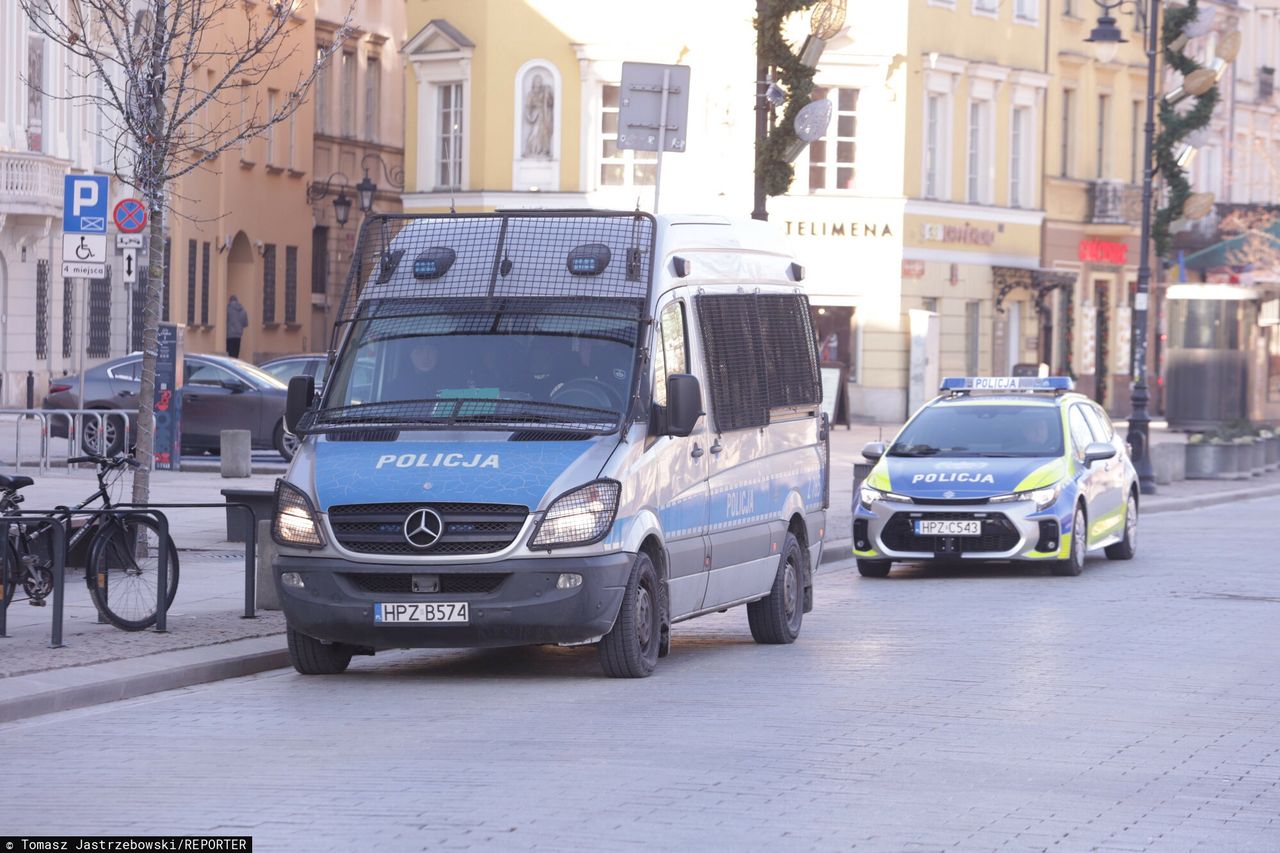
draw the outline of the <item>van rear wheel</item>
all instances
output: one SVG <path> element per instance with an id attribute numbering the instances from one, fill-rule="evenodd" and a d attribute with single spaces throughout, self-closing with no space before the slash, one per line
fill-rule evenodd
<path id="1" fill-rule="evenodd" d="M 652 560 L 647 553 L 641 551 L 637 556 L 626 587 L 622 604 L 612 629 L 599 641 L 599 652 L 602 668 L 608 676 L 618 678 L 640 678 L 649 676 L 656 666 L 662 641 L 662 617 L 659 592 L 659 582 Z"/>
<path id="2" fill-rule="evenodd" d="M 333 675 L 343 673 L 349 665 L 353 652 L 350 648 L 341 644 L 326 644 L 316 639 L 289 628 L 287 632 L 287 641 L 290 660 L 297 672 L 306 675 Z"/>
<path id="3" fill-rule="evenodd" d="M 753 639 L 759 644 L 791 644 L 799 635 L 803 619 L 805 570 L 804 555 L 794 534 L 789 532 L 784 542 L 779 567 L 769 596 L 747 605 L 748 620 Z"/>

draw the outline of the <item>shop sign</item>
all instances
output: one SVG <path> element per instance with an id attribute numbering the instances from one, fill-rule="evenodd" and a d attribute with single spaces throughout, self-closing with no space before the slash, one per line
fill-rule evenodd
<path id="1" fill-rule="evenodd" d="M 1106 241 L 1097 239 L 1083 239 L 1078 245 L 1078 260 L 1087 263 L 1101 263 L 1125 266 L 1128 247 L 1126 243 Z"/>
<path id="2" fill-rule="evenodd" d="M 960 225 L 948 225 L 937 223 L 923 223 L 922 228 L 923 241 L 950 243 L 956 243 L 981 246 L 990 246 L 994 244 L 996 237 L 996 233 L 993 229 L 977 228 L 967 223 Z"/>
<path id="3" fill-rule="evenodd" d="M 785 220 L 786 236 L 834 237 L 892 237 L 893 233 L 889 223 L 880 224 L 857 222 L 811 221 Z"/>
<path id="4" fill-rule="evenodd" d="M 903 278 L 918 279 L 923 278 L 925 274 L 925 265 L 924 261 L 916 260 L 903 260 L 901 263 L 901 274 Z"/>

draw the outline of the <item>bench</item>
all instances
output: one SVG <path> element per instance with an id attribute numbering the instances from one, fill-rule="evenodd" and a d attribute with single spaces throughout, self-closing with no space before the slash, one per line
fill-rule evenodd
<path id="1" fill-rule="evenodd" d="M 249 505 L 254 515 L 254 523 L 272 518 L 274 499 L 274 489 L 223 488 L 221 492 L 227 503 L 243 503 Z M 231 542 L 245 542 L 247 538 L 246 527 L 247 520 L 243 510 L 228 507 L 226 511 L 226 530 L 227 540 Z"/>

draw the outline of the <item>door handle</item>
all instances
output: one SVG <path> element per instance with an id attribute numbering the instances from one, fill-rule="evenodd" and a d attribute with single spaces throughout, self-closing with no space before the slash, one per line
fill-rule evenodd
<path id="1" fill-rule="evenodd" d="M 130 396 L 132 392 L 125 390 L 127 391 L 123 391 L 117 392 L 117 396 L 123 398 Z"/>
<path id="2" fill-rule="evenodd" d="M 695 441 L 693 449 L 691 452 L 691 457 L 696 459 L 702 457 L 704 453 L 703 449 Z"/>
<path id="3" fill-rule="evenodd" d="M 717 455 L 721 453 L 723 448 L 719 441 L 718 437 L 715 442 L 709 449 L 711 453 Z"/>

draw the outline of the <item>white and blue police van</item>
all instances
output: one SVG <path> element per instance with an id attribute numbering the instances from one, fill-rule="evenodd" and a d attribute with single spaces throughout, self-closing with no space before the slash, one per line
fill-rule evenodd
<path id="1" fill-rule="evenodd" d="M 287 422 L 301 443 L 287 475 L 278 482 L 272 532 L 278 551 L 272 565 L 287 622 L 291 661 L 301 674 L 338 674 L 355 655 L 387 649 L 598 643 L 603 671 L 614 677 L 643 677 L 669 651 L 671 624 L 745 603 L 751 635 L 759 643 L 792 643 L 813 600 L 813 574 L 822 554 L 829 466 L 814 334 L 799 267 L 763 223 L 605 211 L 513 211 L 462 215 L 371 215 L 364 224 L 334 331 L 327 382 L 318 396 L 308 376 L 290 382 Z"/>

